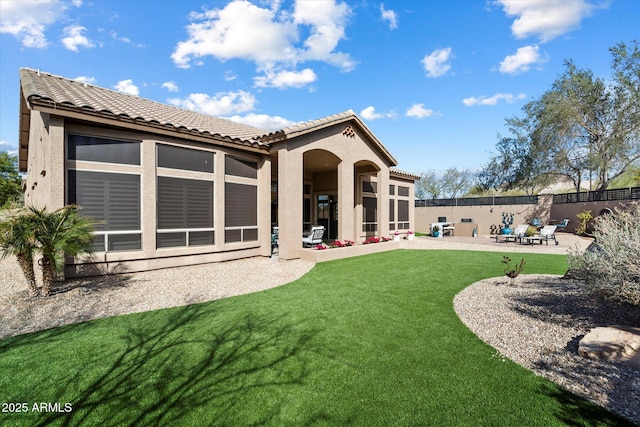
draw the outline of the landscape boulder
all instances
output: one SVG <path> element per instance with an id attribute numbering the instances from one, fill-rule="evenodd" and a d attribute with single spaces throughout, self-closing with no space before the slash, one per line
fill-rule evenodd
<path id="1" fill-rule="evenodd" d="M 580 340 L 579 345 L 578 352 L 580 356 L 594 360 L 599 360 L 621 362 L 628 363 L 640 368 L 640 327 L 636 327 L 615 325 L 616 326 L 598 327 L 593 329 Z"/>

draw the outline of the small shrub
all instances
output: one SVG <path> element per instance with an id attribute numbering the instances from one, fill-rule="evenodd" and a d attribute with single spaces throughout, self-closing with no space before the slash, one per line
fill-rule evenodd
<path id="1" fill-rule="evenodd" d="M 588 235 L 588 228 L 589 224 L 593 219 L 593 215 L 591 210 L 585 210 L 576 215 L 578 216 L 579 223 L 576 228 L 575 233 L 582 236 Z"/>
<path id="2" fill-rule="evenodd" d="M 601 215 L 594 222 L 594 231 L 595 243 L 586 251 L 582 253 L 576 248 L 571 249 L 569 255 L 569 264 L 576 276 L 584 279 L 591 290 L 607 298 L 640 306 L 640 240 L 640 204 L 636 203 L 629 205 L 626 210 L 617 209 L 613 215 Z"/>
<path id="3" fill-rule="evenodd" d="M 529 225 L 526 232 L 526 236 L 529 237 L 533 236 L 537 233 L 537 229 L 535 226 L 531 225 Z"/>

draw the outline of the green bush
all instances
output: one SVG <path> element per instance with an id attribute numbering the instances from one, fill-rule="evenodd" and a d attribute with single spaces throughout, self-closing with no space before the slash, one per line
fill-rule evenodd
<path id="1" fill-rule="evenodd" d="M 615 214 L 601 215 L 594 220 L 594 233 L 595 241 L 589 249 L 582 253 L 576 248 L 571 250 L 569 256 L 569 264 L 576 276 L 584 279 L 591 290 L 608 298 L 640 306 L 640 258 L 640 204 L 636 203 L 630 205 L 625 209 L 616 209 Z"/>

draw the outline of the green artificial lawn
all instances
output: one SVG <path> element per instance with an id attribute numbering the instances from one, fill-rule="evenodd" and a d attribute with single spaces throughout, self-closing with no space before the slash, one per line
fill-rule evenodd
<path id="1" fill-rule="evenodd" d="M 453 309 L 453 297 L 472 282 L 502 274 L 502 253 L 400 250 L 318 264 L 298 281 L 275 289 L 213 302 L 106 319 L 0 340 L 0 392 L 3 404 L 0 425 L 140 425 L 218 425 L 227 426 L 260 425 L 290 426 L 313 425 L 402 426 L 424 425 L 481 426 L 624 425 L 626 421 L 565 391 L 508 360 L 504 360 L 460 322 Z M 567 267 L 565 256 L 526 254 L 525 273 L 563 274 Z M 26 402 L 28 413 L 6 413 L 7 402 Z M 34 412 L 33 404 L 49 403 L 48 412 Z M 519 261 L 521 254 L 508 254 Z"/>

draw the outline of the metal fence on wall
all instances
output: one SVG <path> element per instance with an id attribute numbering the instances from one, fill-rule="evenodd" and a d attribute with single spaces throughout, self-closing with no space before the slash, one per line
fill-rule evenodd
<path id="1" fill-rule="evenodd" d="M 480 206 L 503 205 L 513 205 L 538 204 L 538 195 L 535 196 L 500 196 L 460 198 L 448 199 L 421 199 L 415 201 L 415 207 L 436 207 L 459 206 Z M 553 204 L 585 202 L 610 201 L 627 200 L 640 200 L 640 187 L 632 187 L 630 188 L 605 190 L 601 191 L 590 191 L 577 193 L 557 194 L 553 195 Z"/>
<path id="2" fill-rule="evenodd" d="M 488 197 L 457 198 L 453 199 L 423 199 L 415 201 L 415 207 L 432 207 L 455 206 L 481 206 L 504 205 L 513 205 L 536 204 L 538 203 L 538 196 L 492 196 Z"/>
<path id="3" fill-rule="evenodd" d="M 605 201 L 632 200 L 640 200 L 640 187 L 632 187 L 630 188 L 605 190 L 599 191 L 590 191 L 577 193 L 557 194 L 553 196 L 553 204 L 568 203 L 588 202 Z"/>

